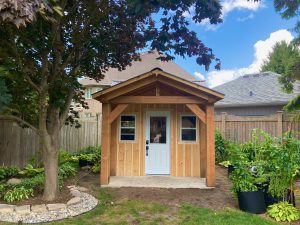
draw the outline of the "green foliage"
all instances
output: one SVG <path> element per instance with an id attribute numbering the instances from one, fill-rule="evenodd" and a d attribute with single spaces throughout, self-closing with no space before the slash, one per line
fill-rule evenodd
<path id="1" fill-rule="evenodd" d="M 79 157 L 75 155 L 71 154 L 66 151 L 62 149 L 59 151 L 59 155 L 58 162 L 59 160 L 59 165 L 61 165 L 68 162 L 72 162 L 74 163 L 78 162 L 78 159 Z"/>
<path id="2" fill-rule="evenodd" d="M 100 166 L 101 152 L 101 148 L 98 146 L 89 146 L 88 148 L 82 149 L 78 155 L 79 160 L 83 160 L 89 162 L 90 166 L 91 164 L 92 170 L 95 174 L 96 173 L 100 172 Z"/>
<path id="3" fill-rule="evenodd" d="M 20 187 L 31 188 L 35 188 L 33 189 L 37 188 L 42 189 L 44 182 L 44 173 L 40 173 L 35 176 L 30 178 L 26 178 L 22 179 L 20 184 L 14 186 Z"/>
<path id="4" fill-rule="evenodd" d="M 13 189 L 8 191 L 4 196 L 4 200 L 9 203 L 15 201 L 20 201 L 24 199 L 28 199 L 31 196 L 33 196 L 33 189 L 31 188 L 27 189 L 23 187 L 18 187 L 20 188 L 13 188 Z"/>
<path id="5" fill-rule="evenodd" d="M 257 185 L 256 187 L 257 182 L 256 178 L 252 172 L 250 172 L 249 168 L 239 167 L 237 167 L 232 173 L 230 177 L 230 178 L 232 181 L 233 185 L 232 189 L 235 193 L 240 192 L 256 191 L 258 190 Z"/>
<path id="6" fill-rule="evenodd" d="M 1 73 L 3 73 L 3 71 L 1 67 L 0 68 L 0 113 L 2 113 L 7 105 L 11 102 L 12 98 L 12 96 L 8 93 L 8 89 L 7 88 L 4 80 L 2 79 L 1 78 Z"/>
<path id="7" fill-rule="evenodd" d="M 19 171 L 19 168 L 15 167 L 0 167 L 0 180 L 3 180 L 7 178 L 8 177 L 10 177 L 18 175 Z"/>
<path id="8" fill-rule="evenodd" d="M 78 168 L 78 164 L 73 163 L 69 162 L 65 163 L 59 166 L 58 170 L 58 174 L 60 178 L 64 179 L 68 177 L 73 176 L 76 174 Z"/>
<path id="9" fill-rule="evenodd" d="M 19 172 L 19 174 L 29 177 L 31 177 L 43 172 L 44 172 L 44 168 L 35 168 L 30 164 L 28 164 L 28 166 L 27 164 L 23 170 Z"/>
<path id="10" fill-rule="evenodd" d="M 223 161 L 228 160 L 228 152 L 226 147 L 227 147 L 229 141 L 223 138 L 220 132 L 218 131 L 216 131 L 215 134 L 215 159 L 216 163 L 219 163 Z"/>
<path id="11" fill-rule="evenodd" d="M 267 212 L 267 213 L 270 217 L 275 219 L 277 222 L 282 221 L 282 222 L 287 221 L 289 222 L 299 220 L 300 218 L 300 211 L 287 202 L 282 202 L 275 204 L 268 207 Z"/>
<path id="12" fill-rule="evenodd" d="M 276 44 L 266 60 L 265 61 L 262 67 L 262 71 L 273 71 L 281 75 L 277 78 L 282 86 L 283 90 L 287 93 L 292 93 L 296 87 L 295 82 L 300 80 L 300 74 L 299 70 L 300 62 L 299 39 L 298 42 L 293 42 L 289 44 L 285 42 L 281 42 Z M 294 111 L 300 109 L 300 96 L 298 95 L 287 104 L 284 109 L 289 112 Z"/>

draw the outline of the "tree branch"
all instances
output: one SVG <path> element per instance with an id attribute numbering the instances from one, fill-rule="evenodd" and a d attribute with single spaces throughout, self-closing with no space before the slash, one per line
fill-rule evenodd
<path id="1" fill-rule="evenodd" d="M 74 96 L 74 90 L 70 90 L 68 94 L 67 98 L 63 107 L 62 110 L 61 114 L 59 120 L 60 118 L 60 126 L 61 128 L 64 124 L 69 112 L 71 103 Z"/>
<path id="2" fill-rule="evenodd" d="M 31 124 L 20 118 L 16 116 L 10 115 L 0 115 L 0 119 L 6 119 L 13 120 L 17 122 L 27 126 L 29 127 L 37 133 L 38 133 L 38 128 L 37 128 Z"/>

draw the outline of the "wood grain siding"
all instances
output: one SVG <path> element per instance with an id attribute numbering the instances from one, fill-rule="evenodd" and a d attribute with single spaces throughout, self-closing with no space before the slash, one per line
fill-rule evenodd
<path id="1" fill-rule="evenodd" d="M 115 151 L 116 154 L 111 153 L 111 165 L 115 168 L 111 168 L 111 176 L 145 176 L 145 130 L 146 122 L 145 120 L 147 111 L 169 111 L 171 116 L 170 121 L 170 135 L 171 139 L 170 148 L 170 176 L 187 176 L 200 177 L 200 137 L 197 138 L 197 142 L 180 142 L 180 115 L 194 115 L 188 108 L 183 105 L 166 104 L 130 104 L 124 111 L 122 114 L 134 114 L 136 117 L 136 136 L 135 141 L 120 141 L 119 133 L 120 131 L 120 120 L 118 117 L 112 125 L 112 130 L 111 134 L 112 141 L 111 145 L 112 147 L 111 151 Z M 199 124 L 199 120 L 197 119 L 198 136 L 200 135 Z"/>

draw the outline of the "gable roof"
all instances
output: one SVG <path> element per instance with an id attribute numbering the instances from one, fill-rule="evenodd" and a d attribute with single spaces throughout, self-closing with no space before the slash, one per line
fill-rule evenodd
<path id="1" fill-rule="evenodd" d="M 118 69 L 114 68 L 109 69 L 105 74 L 105 77 L 99 83 L 94 80 L 89 78 L 84 78 L 79 81 L 82 85 L 87 86 L 93 86 L 106 85 L 111 86 L 115 82 L 122 82 L 134 77 L 139 76 L 137 75 L 143 74 L 156 68 L 160 68 L 162 70 L 171 74 L 192 82 L 196 81 L 196 77 L 191 75 L 181 67 L 173 61 L 162 61 L 157 57 L 160 57 L 159 53 L 155 50 L 151 52 L 150 51 L 140 54 L 141 61 L 133 61 L 131 66 L 127 66 L 125 70 L 119 71 Z"/>
<path id="2" fill-rule="evenodd" d="M 172 87 L 183 90 L 190 95 L 200 96 L 200 99 L 204 97 L 207 101 L 211 102 L 215 102 L 220 100 L 224 98 L 224 95 L 216 91 L 211 89 L 195 83 L 169 73 L 164 71 L 159 68 L 156 68 L 152 70 L 140 75 L 127 80 L 123 82 L 93 94 L 93 98 L 98 100 L 102 102 L 130 93 L 130 92 L 139 88 L 145 87 L 152 84 L 156 82 L 161 82 Z M 123 92 L 119 92 L 120 89 Z"/>
<path id="3" fill-rule="evenodd" d="M 281 86 L 278 80 L 279 74 L 271 72 L 265 72 L 261 73 L 244 75 L 236 79 L 221 85 L 212 89 L 225 94 L 225 98 L 217 103 L 216 102 L 216 107 L 229 107 L 248 106 L 271 105 L 284 105 L 299 94 L 300 92 L 297 86 L 292 94 L 288 94 L 282 91 Z"/>

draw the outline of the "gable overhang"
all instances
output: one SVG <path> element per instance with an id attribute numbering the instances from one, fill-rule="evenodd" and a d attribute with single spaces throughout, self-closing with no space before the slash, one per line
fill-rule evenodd
<path id="1" fill-rule="evenodd" d="M 111 87 L 93 94 L 93 98 L 103 103 L 143 103 L 147 104 L 156 103 L 164 104 L 181 103 L 214 103 L 224 98 L 224 95 L 218 92 L 206 87 L 196 84 L 192 82 L 168 73 L 158 68 L 156 68 L 148 72 L 135 77 Z M 134 92 L 148 87 L 153 86 L 159 83 L 168 86 L 185 94 L 184 95 L 160 96 L 135 96 Z M 124 100 L 126 95 L 126 101 Z"/>

